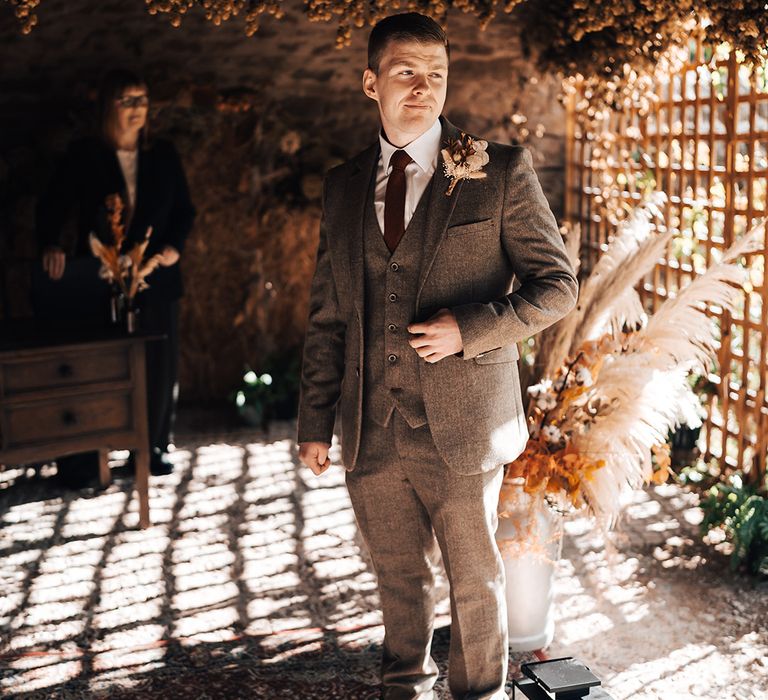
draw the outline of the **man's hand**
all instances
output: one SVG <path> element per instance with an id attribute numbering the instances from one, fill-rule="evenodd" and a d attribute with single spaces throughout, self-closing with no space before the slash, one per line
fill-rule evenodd
<path id="1" fill-rule="evenodd" d="M 311 469 L 314 474 L 319 476 L 330 467 L 331 463 L 328 454 L 331 445 L 327 443 L 317 442 L 305 442 L 300 443 L 299 456 L 301 462 Z"/>
<path id="2" fill-rule="evenodd" d="M 458 353 L 464 349 L 459 327 L 451 310 L 443 308 L 425 322 L 409 324 L 407 330 L 416 336 L 409 340 L 409 344 L 415 349 L 419 356 L 428 362 L 434 363 L 446 357 Z"/>
<path id="3" fill-rule="evenodd" d="M 165 267 L 169 267 L 178 262 L 180 255 L 178 250 L 174 247 L 169 245 L 164 247 L 162 251 L 159 254 L 160 258 L 160 264 Z"/>
<path id="4" fill-rule="evenodd" d="M 42 259 L 42 264 L 44 270 L 52 280 L 59 280 L 63 275 L 65 268 L 66 260 L 66 256 L 63 250 L 57 246 L 49 246 L 44 249 Z"/>

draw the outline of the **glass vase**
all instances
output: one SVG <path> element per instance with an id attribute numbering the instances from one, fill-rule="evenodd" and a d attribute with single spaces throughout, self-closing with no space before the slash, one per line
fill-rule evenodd
<path id="1" fill-rule="evenodd" d="M 120 328 L 129 334 L 133 334 L 138 330 L 139 320 L 139 311 L 134 298 L 128 298 L 120 289 L 114 289 L 111 298 L 110 314 L 112 323 Z"/>

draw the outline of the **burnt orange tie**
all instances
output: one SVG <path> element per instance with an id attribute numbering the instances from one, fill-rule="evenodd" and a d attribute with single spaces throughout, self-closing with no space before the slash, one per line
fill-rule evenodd
<path id="1" fill-rule="evenodd" d="M 390 160 L 392 168 L 387 184 L 385 198 L 384 225 L 384 240 L 390 252 L 394 252 L 404 233 L 404 212 L 406 188 L 405 168 L 413 159 L 403 150 L 396 150 Z"/>

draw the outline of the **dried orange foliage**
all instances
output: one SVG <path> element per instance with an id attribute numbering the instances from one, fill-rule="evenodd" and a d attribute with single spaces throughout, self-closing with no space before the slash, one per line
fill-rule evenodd
<path id="1" fill-rule="evenodd" d="M 525 477 L 525 492 L 533 494 L 540 492 L 555 494 L 564 492 L 574 508 L 578 509 L 584 506 L 585 502 L 581 490 L 581 485 L 584 480 L 589 480 L 594 471 L 605 465 L 603 460 L 592 460 L 575 452 L 570 445 L 554 452 L 550 452 L 546 444 L 540 439 L 530 439 L 523 453 L 507 467 L 507 478 Z"/>
<path id="2" fill-rule="evenodd" d="M 40 0 L 8 0 L 14 8 L 14 13 L 21 26 L 21 30 L 23 34 L 30 34 L 33 28 L 38 24 L 38 18 L 34 11 L 40 3 Z"/>
<path id="3" fill-rule="evenodd" d="M 149 287 L 146 277 L 160 265 L 161 256 L 155 255 L 145 261 L 144 257 L 153 229 L 149 227 L 143 241 L 134 245 L 127 253 L 123 254 L 122 249 L 125 243 L 125 231 L 122 214 L 124 207 L 120 194 L 110 194 L 105 200 L 112 237 L 112 241 L 108 243 L 101 242 L 93 233 L 89 237 L 90 246 L 94 255 L 100 259 L 103 264 L 99 274 L 102 278 L 117 285 L 122 293 L 130 303 L 138 292 Z"/>
<path id="4" fill-rule="evenodd" d="M 534 390 L 528 417 L 532 435 L 520 456 L 507 466 L 506 478 L 525 477 L 524 490 L 531 495 L 539 493 L 564 495 L 573 507 L 578 509 L 586 505 L 581 487 L 584 481 L 588 481 L 596 470 L 604 466 L 605 462 L 578 453 L 569 441 L 570 432 L 578 426 L 593 421 L 611 409 L 598 399 L 586 403 L 579 402 L 597 377 L 609 351 L 616 348 L 616 341 L 608 333 L 599 339 L 585 342 L 576 357 L 559 369 L 550 391 L 546 390 L 538 397 Z"/>
<path id="5" fill-rule="evenodd" d="M 662 484 L 666 482 L 671 472 L 671 464 L 670 447 L 668 444 L 656 445 L 651 449 L 656 460 L 657 467 L 654 472 L 651 478 L 651 483 L 656 484 Z"/>
<path id="6" fill-rule="evenodd" d="M 108 213 L 108 221 L 114 242 L 114 246 L 117 251 L 121 250 L 125 237 L 125 228 L 123 222 L 123 212 L 124 206 L 121 198 L 119 194 L 112 194 L 107 196 L 106 201 L 106 206 Z"/>

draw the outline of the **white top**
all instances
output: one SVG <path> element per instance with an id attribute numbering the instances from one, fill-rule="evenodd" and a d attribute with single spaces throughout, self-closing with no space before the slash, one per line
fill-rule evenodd
<path id="1" fill-rule="evenodd" d="M 125 181 L 130 207 L 135 207 L 137 175 L 137 162 L 138 150 L 125 150 L 117 149 L 117 155 Z"/>
<path id="2" fill-rule="evenodd" d="M 422 195 L 438 165 L 442 127 L 438 118 L 430 128 L 403 148 L 413 160 L 405 169 L 406 185 L 406 195 L 404 211 L 404 226 L 407 227 Z M 383 235 L 386 186 L 391 172 L 390 159 L 398 148 L 387 141 L 382 130 L 379 135 L 380 145 L 380 157 L 378 162 L 374 204 L 379 225 Z"/>

